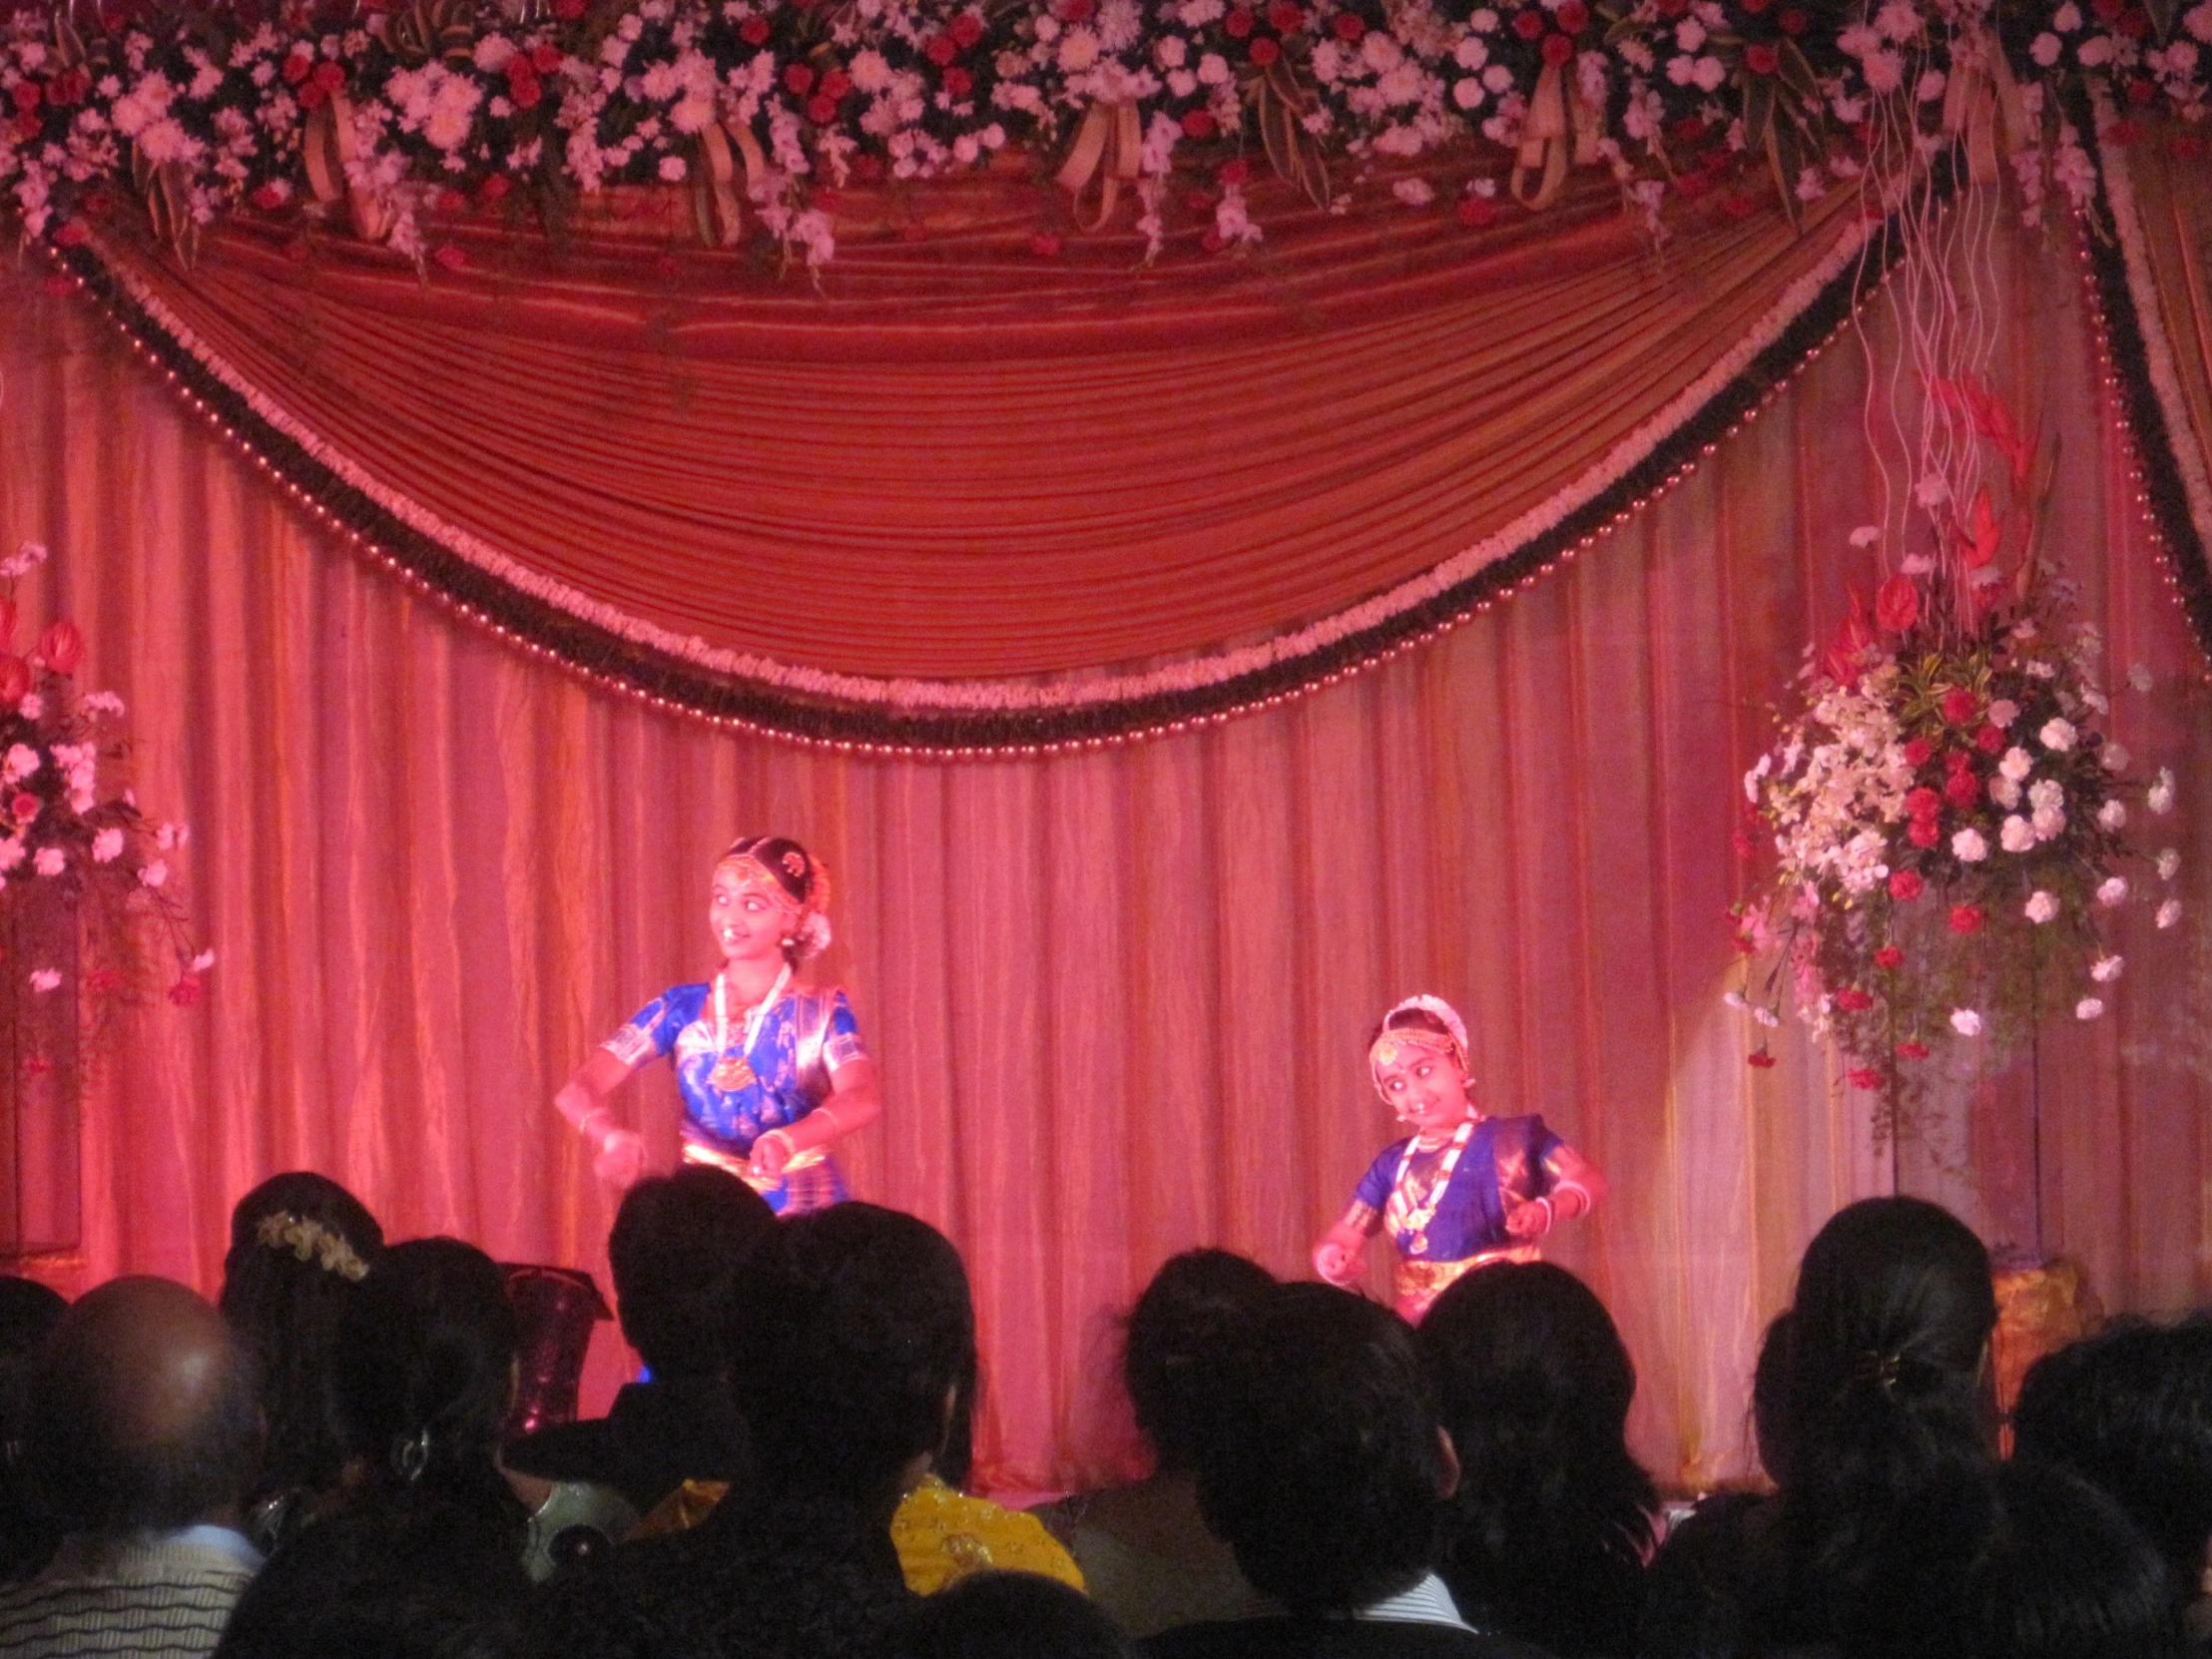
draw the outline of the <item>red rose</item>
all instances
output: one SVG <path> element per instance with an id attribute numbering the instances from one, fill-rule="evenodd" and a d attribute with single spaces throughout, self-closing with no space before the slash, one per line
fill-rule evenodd
<path id="1" fill-rule="evenodd" d="M 1870 1092 L 1880 1089 L 1885 1084 L 1881 1073 L 1875 1069 L 1862 1067 L 1851 1070 L 1847 1078 L 1853 1087 Z"/>
<path id="2" fill-rule="evenodd" d="M 171 1001 L 181 1007 L 192 1007 L 198 1004 L 202 995 L 202 983 L 197 976 L 187 973 L 174 984 L 167 993 Z"/>
<path id="3" fill-rule="evenodd" d="M 1368 27 L 1362 17 L 1350 12 L 1339 12 L 1332 20 L 1332 31 L 1341 40 L 1347 43 L 1356 43 L 1363 39 Z"/>
<path id="4" fill-rule="evenodd" d="M 972 12 L 963 12 L 953 19 L 947 30 L 958 48 L 963 51 L 971 49 L 980 43 L 986 33 L 982 19 Z"/>
<path id="5" fill-rule="evenodd" d="M 827 126 L 835 120 L 837 112 L 837 101 L 825 94 L 819 93 L 808 101 L 806 108 L 807 118 L 819 126 Z M 948 71 L 946 78 L 949 87 L 950 76 L 958 71 Z"/>
<path id="6" fill-rule="evenodd" d="M 1886 969 L 1895 969 L 1903 964 L 1904 954 L 1901 948 L 1893 944 L 1881 947 L 1875 954 L 1874 960 L 1879 967 Z"/>
<path id="7" fill-rule="evenodd" d="M 1032 255 L 1040 259 L 1054 259 L 1059 257 L 1063 248 L 1062 239 L 1056 234 L 1048 232 L 1035 235 L 1030 239 L 1029 248 Z"/>
<path id="8" fill-rule="evenodd" d="M 2091 0 L 2090 10 L 2100 20 L 2109 24 L 2117 20 L 2125 8 L 2127 0 Z"/>
<path id="9" fill-rule="evenodd" d="M 884 177 L 885 163 L 881 156 L 864 153 L 852 159 L 851 174 L 854 179 L 863 184 L 877 183 Z"/>
<path id="10" fill-rule="evenodd" d="M 1207 109 L 1195 108 L 1185 113 L 1181 119 L 1181 126 L 1185 137 L 1194 141 L 1203 141 L 1213 138 L 1217 130 L 1216 119 Z"/>
<path id="11" fill-rule="evenodd" d="M 2132 145 L 2140 139 L 2141 127 L 2131 119 L 2122 119 L 2114 122 L 2104 130 L 2103 137 L 2107 142 L 2120 146 Z"/>
<path id="12" fill-rule="evenodd" d="M 1236 158 L 1221 165 L 1216 171 L 1216 180 L 1223 188 L 1240 187 L 1250 179 L 1250 164 L 1242 158 Z"/>
<path id="13" fill-rule="evenodd" d="M 972 90 L 973 77 L 970 71 L 958 66 L 953 66 L 942 71 L 941 82 L 946 93 L 954 99 L 966 98 Z"/>
<path id="14" fill-rule="evenodd" d="M 324 60 L 316 64 L 311 77 L 312 83 L 328 94 L 343 90 L 346 84 L 347 76 L 343 66 L 334 60 Z"/>
<path id="15" fill-rule="evenodd" d="M 65 618 L 52 623 L 42 635 L 37 649 L 39 654 L 53 671 L 66 677 L 73 675 L 82 662 L 85 647 L 83 637 L 76 624 Z"/>
<path id="16" fill-rule="evenodd" d="M 28 826 L 38 816 L 41 804 L 37 797 L 27 792 L 19 792 L 12 799 L 10 805 L 11 815 L 18 825 Z"/>
<path id="17" fill-rule="evenodd" d="M 739 29 L 740 36 L 747 44 L 757 47 L 766 43 L 771 36 L 771 26 L 765 17 L 755 15 L 744 20 Z"/>
<path id="18" fill-rule="evenodd" d="M 1694 199 L 1703 195 L 1709 187 L 1710 182 L 1706 175 L 1699 173 L 1684 173 L 1675 179 L 1675 188 L 1678 194 L 1687 199 Z"/>
<path id="19" fill-rule="evenodd" d="M 1945 722 L 1954 726 L 1963 725 L 1974 719 L 1979 712 L 1980 706 L 1977 698 L 1967 690 L 1955 688 L 1946 692 L 1941 700 L 1940 709 Z"/>
<path id="20" fill-rule="evenodd" d="M 281 67 L 282 78 L 289 84 L 296 86 L 305 81 L 312 71 L 313 65 L 311 54 L 296 49 L 287 56 Z"/>
<path id="21" fill-rule="evenodd" d="M 1954 905 L 1949 914 L 1948 925 L 1953 932 L 1963 935 L 1971 934 L 1979 930 L 1983 921 L 1983 912 L 1979 907 L 1971 904 Z"/>
<path id="22" fill-rule="evenodd" d="M 1672 136 L 1682 143 L 1696 144 L 1706 136 L 1707 124 L 1702 118 L 1690 115 L 1673 123 L 1671 129 Z"/>
<path id="23" fill-rule="evenodd" d="M 1081 24 L 1089 21 L 1096 13 L 1096 0 L 1062 0 L 1056 11 L 1061 20 L 1070 24 Z"/>
<path id="24" fill-rule="evenodd" d="M 1971 769 L 1953 771 L 1947 779 L 1944 788 L 1944 796 L 1951 806 L 1961 812 L 1968 812 L 1978 805 L 1981 797 L 1981 786 L 1977 777 Z"/>
<path id="25" fill-rule="evenodd" d="M 1780 60 L 1778 49 L 1770 43 L 1752 43 L 1745 48 L 1744 63 L 1753 73 L 1761 75 L 1774 75 L 1779 70 Z"/>
<path id="26" fill-rule="evenodd" d="M 553 14 L 559 21 L 572 22 L 581 18 L 587 9 L 586 0 L 554 0 L 551 9 Z"/>
<path id="27" fill-rule="evenodd" d="M 1482 230 L 1493 224 L 1501 211 L 1493 199 L 1471 194 L 1462 195 L 1456 204 L 1456 212 L 1461 224 L 1471 230 Z"/>
<path id="28" fill-rule="evenodd" d="M 1187 192 L 1184 199 L 1186 208 L 1193 213 L 1202 215 L 1211 213 L 1214 205 L 1214 198 L 1204 189 L 1194 188 Z"/>
<path id="29" fill-rule="evenodd" d="M 2187 162 L 2201 160 L 2207 150 L 2204 141 L 2192 135 L 2181 135 L 2172 139 L 2168 149 L 2174 159 Z"/>
<path id="30" fill-rule="evenodd" d="M 1771 2 L 1771 0 L 1741 0 L 1744 9 L 1748 14 L 1756 15 L 1763 13 Z"/>
<path id="31" fill-rule="evenodd" d="M 1918 818 L 1913 821 L 1908 830 L 1908 838 L 1915 846 L 1926 849 L 1935 847 L 1940 839 L 1940 831 L 1937 821 L 1933 818 Z"/>
<path id="32" fill-rule="evenodd" d="M 1925 887 L 1923 879 L 1917 872 L 1910 870 L 1899 870 L 1892 873 L 1889 880 L 1889 889 L 1894 900 L 1909 901 L 1921 895 Z"/>
<path id="33" fill-rule="evenodd" d="M 84 988 L 95 993 L 112 991 L 122 987 L 123 975 L 116 969 L 102 966 L 84 973 L 81 982 Z"/>
<path id="34" fill-rule="evenodd" d="M 1248 57 L 1253 64 L 1265 68 L 1279 61 L 1282 55 L 1280 43 L 1272 37 L 1262 36 L 1252 39 L 1248 47 Z"/>
<path id="35" fill-rule="evenodd" d="M 1534 42 L 1546 32 L 1546 20 L 1541 12 L 1533 9 L 1525 9 L 1516 14 L 1513 20 L 1514 31 L 1523 41 Z"/>
<path id="36" fill-rule="evenodd" d="M 1304 22 L 1304 10 L 1292 0 L 1275 0 L 1267 9 L 1268 23 L 1280 34 L 1289 34 L 1298 30 Z"/>
<path id="37" fill-rule="evenodd" d="M 788 92 L 797 97 L 805 97 L 810 93 L 816 82 L 816 73 L 812 67 L 804 63 L 794 63 L 787 66 L 782 77 L 783 83 Z"/>
<path id="38" fill-rule="evenodd" d="M 2119 33 L 2136 40 L 2146 38 L 2151 32 L 2152 24 L 2148 13 L 2140 8 L 2131 8 L 2122 15 L 2116 26 Z"/>
<path id="39" fill-rule="evenodd" d="M 1778 21 L 1780 26 L 1785 33 L 1794 36 L 1803 35 L 1810 26 L 1810 18 L 1808 13 L 1802 9 L 1793 7 L 1785 10 L 1780 15 Z"/>
<path id="40" fill-rule="evenodd" d="M 1555 10 L 1553 17 L 1554 26 L 1559 30 L 1570 35 L 1579 34 L 1588 24 L 1590 15 L 1587 6 L 1580 0 L 1567 0 Z"/>
<path id="41" fill-rule="evenodd" d="M 1767 1069 L 1774 1067 L 1777 1063 L 1775 1057 L 1763 1048 L 1747 1056 L 1747 1063 L 1756 1068 Z"/>
<path id="42" fill-rule="evenodd" d="M 1919 1060 L 1928 1058 L 1931 1050 L 1919 1041 L 1907 1040 L 1896 1045 L 1896 1052 L 1899 1058 L 1906 1060 Z"/>
<path id="43" fill-rule="evenodd" d="M 1546 65 L 1556 67 L 1564 66 L 1574 58 L 1576 49 L 1573 40 L 1564 34 L 1552 33 L 1545 36 L 1541 45 L 1541 58 Z"/>
<path id="44" fill-rule="evenodd" d="M 508 97 L 518 110 L 528 110 L 536 107 L 542 99 L 542 85 L 535 73 L 524 64 L 522 74 L 516 75 L 510 74 Z"/>
<path id="45" fill-rule="evenodd" d="M 851 92 L 852 84 L 848 76 L 842 69 L 832 68 L 824 73 L 820 89 L 821 94 L 834 100 L 841 100 Z"/>
<path id="46" fill-rule="evenodd" d="M 0 596 L 0 648 L 4 648 L 12 640 L 18 617 L 18 612 L 14 601 Z"/>
<path id="47" fill-rule="evenodd" d="M 16 110 L 21 114 L 30 114 L 38 109 L 42 101 L 43 93 L 39 83 L 26 79 L 17 83 L 12 90 L 11 96 Z"/>
<path id="48" fill-rule="evenodd" d="M 1245 7 L 1237 7 L 1227 13 L 1223 25 L 1225 32 L 1233 38 L 1242 39 L 1249 37 L 1255 25 L 1254 13 Z"/>
<path id="49" fill-rule="evenodd" d="M 1835 1002 L 1838 1007 L 1848 1011 L 1863 1011 L 1873 1007 L 1875 999 L 1868 993 L 1855 987 L 1848 987 L 1838 991 L 1835 995 Z"/>
<path id="50" fill-rule="evenodd" d="M 924 56 L 934 65 L 941 69 L 950 65 L 958 55 L 958 47 L 949 34 L 939 33 L 931 37 L 923 48 Z"/>
<path id="51" fill-rule="evenodd" d="M 289 198 L 283 187 L 274 182 L 268 182 L 257 188 L 250 196 L 251 204 L 261 211 L 274 213 L 281 209 Z"/>
<path id="52" fill-rule="evenodd" d="M 560 49 L 550 43 L 540 43 L 533 48 L 530 54 L 530 64 L 541 75 L 550 75 L 558 71 L 563 61 L 563 55 Z"/>
<path id="53" fill-rule="evenodd" d="M 2156 84 L 2147 78 L 2136 78 L 2129 81 L 2126 91 L 2129 102 L 2139 106 L 2147 106 L 2155 100 L 2157 93 Z"/>
<path id="54" fill-rule="evenodd" d="M 1686 15 L 1689 9 L 1690 0 L 1659 0 L 1658 7 L 1659 13 L 1663 18 L 1674 19 Z"/>
<path id="55" fill-rule="evenodd" d="M 1909 792 L 1905 803 L 1908 814 L 1915 820 L 1932 819 L 1940 813 L 1941 798 L 1932 789 L 1921 787 Z"/>
<path id="56" fill-rule="evenodd" d="M 1936 753 L 1936 744 L 1933 739 L 1923 736 L 1910 740 L 1904 747 L 1904 754 L 1909 763 L 1916 771 L 1927 766 Z"/>
<path id="57" fill-rule="evenodd" d="M 2004 750 L 2008 741 L 2003 731 L 1992 724 L 1985 724 L 1975 733 L 1974 746 L 1983 755 L 1995 755 Z"/>
<path id="58" fill-rule="evenodd" d="M 506 175 L 491 175 L 484 180 L 478 188 L 479 201 L 486 204 L 494 204 L 502 200 L 511 192 L 512 181 Z"/>
<path id="59" fill-rule="evenodd" d="M 467 268 L 468 260 L 464 251 L 455 245 L 449 243 L 440 245 L 432 251 L 431 258 L 444 269 L 451 272 L 459 272 Z"/>
<path id="60" fill-rule="evenodd" d="M 1902 634 L 1911 628 L 1918 619 L 1920 610 L 1918 589 L 1912 578 L 1902 574 L 1885 581 L 1877 592 L 1876 615 L 1878 626 L 1887 633 Z"/>

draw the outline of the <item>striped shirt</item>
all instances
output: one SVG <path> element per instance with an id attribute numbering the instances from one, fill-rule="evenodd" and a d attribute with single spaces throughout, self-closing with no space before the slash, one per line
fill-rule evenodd
<path id="1" fill-rule="evenodd" d="M 46 1570 L 30 1581 L 0 1589 L 0 1655 L 12 1659 L 60 1659 L 72 1655 L 138 1655 L 148 1659 L 202 1659 L 214 1650 L 237 1600 L 260 1566 L 260 1558 L 244 1537 L 226 1527 L 200 1526 L 172 1532 L 139 1532 L 118 1537 L 72 1536 Z"/>

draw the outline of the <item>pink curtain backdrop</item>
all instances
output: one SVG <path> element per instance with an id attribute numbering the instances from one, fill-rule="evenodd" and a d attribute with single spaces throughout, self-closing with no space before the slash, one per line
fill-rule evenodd
<path id="1" fill-rule="evenodd" d="M 220 961 L 205 1006 L 138 1017 L 87 1106 L 82 1260 L 49 1270 L 74 1287 L 129 1269 L 217 1285 L 229 1205 L 268 1172 L 313 1166 L 360 1191 L 396 1237 L 452 1231 L 506 1258 L 603 1267 L 611 1204 L 545 1102 L 590 1044 L 653 993 L 710 961 L 701 906 L 710 857 L 738 830 L 792 831 L 829 859 L 840 894 L 829 973 L 848 985 L 886 1079 L 886 1116 L 846 1151 L 855 1191 L 942 1225 L 970 1263 L 987 1351 L 981 1472 L 1002 1488 L 1055 1488 L 1110 1473 L 1130 1450 L 1112 1380 L 1116 1317 L 1170 1251 L 1220 1242 L 1292 1275 L 1390 1127 L 1363 1077 L 1362 1037 L 1388 1001 L 1427 988 L 1466 1010 L 1489 1103 L 1543 1114 L 1610 1174 L 1611 1203 L 1552 1249 L 1613 1307 L 1642 1374 L 1634 1442 L 1662 1480 L 1697 1483 L 1743 1466 L 1748 1363 L 1808 1236 L 1837 1205 L 1893 1179 L 1823 1058 L 1786 1030 L 1775 1071 L 1747 1069 L 1725 913 L 1743 875 L 1730 835 L 1770 700 L 1846 606 L 1850 527 L 1869 520 L 1859 355 L 1848 335 L 1684 484 L 1607 541 L 1441 641 L 1300 703 L 1185 736 L 1089 757 L 970 765 L 849 761 L 728 735 L 601 694 L 426 602 L 322 532 L 145 371 L 99 317 L 15 275 L 0 278 L 0 538 L 46 540 L 56 556 L 23 595 L 28 620 L 75 614 L 92 642 L 84 681 L 127 698 L 141 802 L 196 827 L 183 873 Z M 2040 1050 L 2042 1244 L 2080 1256 L 2109 1305 L 2170 1309 L 2212 1288 L 2212 954 L 2203 925 L 2212 808 L 2202 669 L 2164 585 L 2109 418 L 2072 255 L 2056 248 L 2011 264 L 1994 293 L 2008 343 L 1997 376 L 2064 434 L 2055 537 L 2121 670 L 2146 664 L 2154 691 L 2115 690 L 2117 734 L 2139 758 L 2180 771 L 2188 924 L 2166 935 L 2131 921 L 2116 1013 L 2050 1033 Z M 1993 1241 L 2035 1242 L 2029 1067 L 1959 1081 L 1948 1139 L 1905 1159 L 1906 1184 L 1956 1202 Z M 661 1072 L 623 1101 L 669 1153 L 674 1094 Z"/>

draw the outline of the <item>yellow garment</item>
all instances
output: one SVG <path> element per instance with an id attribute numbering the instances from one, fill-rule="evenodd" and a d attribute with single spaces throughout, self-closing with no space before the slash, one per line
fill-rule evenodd
<path id="1" fill-rule="evenodd" d="M 1080 1591 L 1086 1587 L 1079 1567 L 1036 1518 L 954 1490 L 935 1475 L 927 1475 L 902 1501 L 892 1520 L 891 1534 L 907 1586 L 918 1594 L 930 1595 L 974 1572 L 991 1569 L 1031 1572 L 1054 1578 Z"/>
<path id="2" fill-rule="evenodd" d="M 907 1587 L 919 1594 L 933 1594 L 973 1572 L 990 1569 L 1032 1572 L 1053 1578 L 1081 1592 L 1086 1586 L 1076 1562 L 1034 1516 L 962 1494 L 931 1473 L 908 1493 L 893 1516 L 890 1531 Z M 646 1514 L 629 1536 L 636 1539 L 688 1530 L 705 1520 L 729 1489 L 724 1482 L 687 1480 Z"/>

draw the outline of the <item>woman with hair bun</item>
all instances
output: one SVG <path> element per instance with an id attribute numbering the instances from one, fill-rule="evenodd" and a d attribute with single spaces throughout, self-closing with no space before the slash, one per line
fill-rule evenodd
<path id="1" fill-rule="evenodd" d="M 599 1175 L 617 1187 L 631 1186 L 643 1171 L 643 1140 L 616 1122 L 607 1098 L 634 1071 L 655 1057 L 671 1057 L 684 1104 L 683 1159 L 723 1168 L 747 1181 L 780 1215 L 819 1210 L 849 1196 L 828 1146 L 872 1121 L 880 1109 L 876 1078 L 845 994 L 836 986 L 801 987 L 793 979 L 799 965 L 829 945 L 830 878 L 819 860 L 788 836 L 741 837 L 717 861 L 709 887 L 708 922 L 724 960 L 713 980 L 675 986 L 650 1002 L 586 1061 L 553 1102 L 590 1143 Z"/>
<path id="2" fill-rule="evenodd" d="M 1538 1260 L 1539 1242 L 1556 1223 L 1585 1216 L 1605 1194 L 1598 1171 L 1536 1116 L 1490 1117 L 1470 1096 L 1466 1030 L 1458 1013 L 1438 997 L 1410 997 L 1391 1008 L 1371 1038 L 1369 1060 L 1377 1092 L 1412 1134 L 1385 1147 L 1364 1177 L 1347 1212 L 1316 1246 L 1312 1261 L 1324 1281 L 1353 1289 L 1364 1276 L 1362 1260 L 1366 1239 L 1386 1230 L 1400 1255 L 1393 1274 L 1394 1307 L 1416 1325 L 1442 1291 L 1467 1271 L 1491 1262 Z"/>

